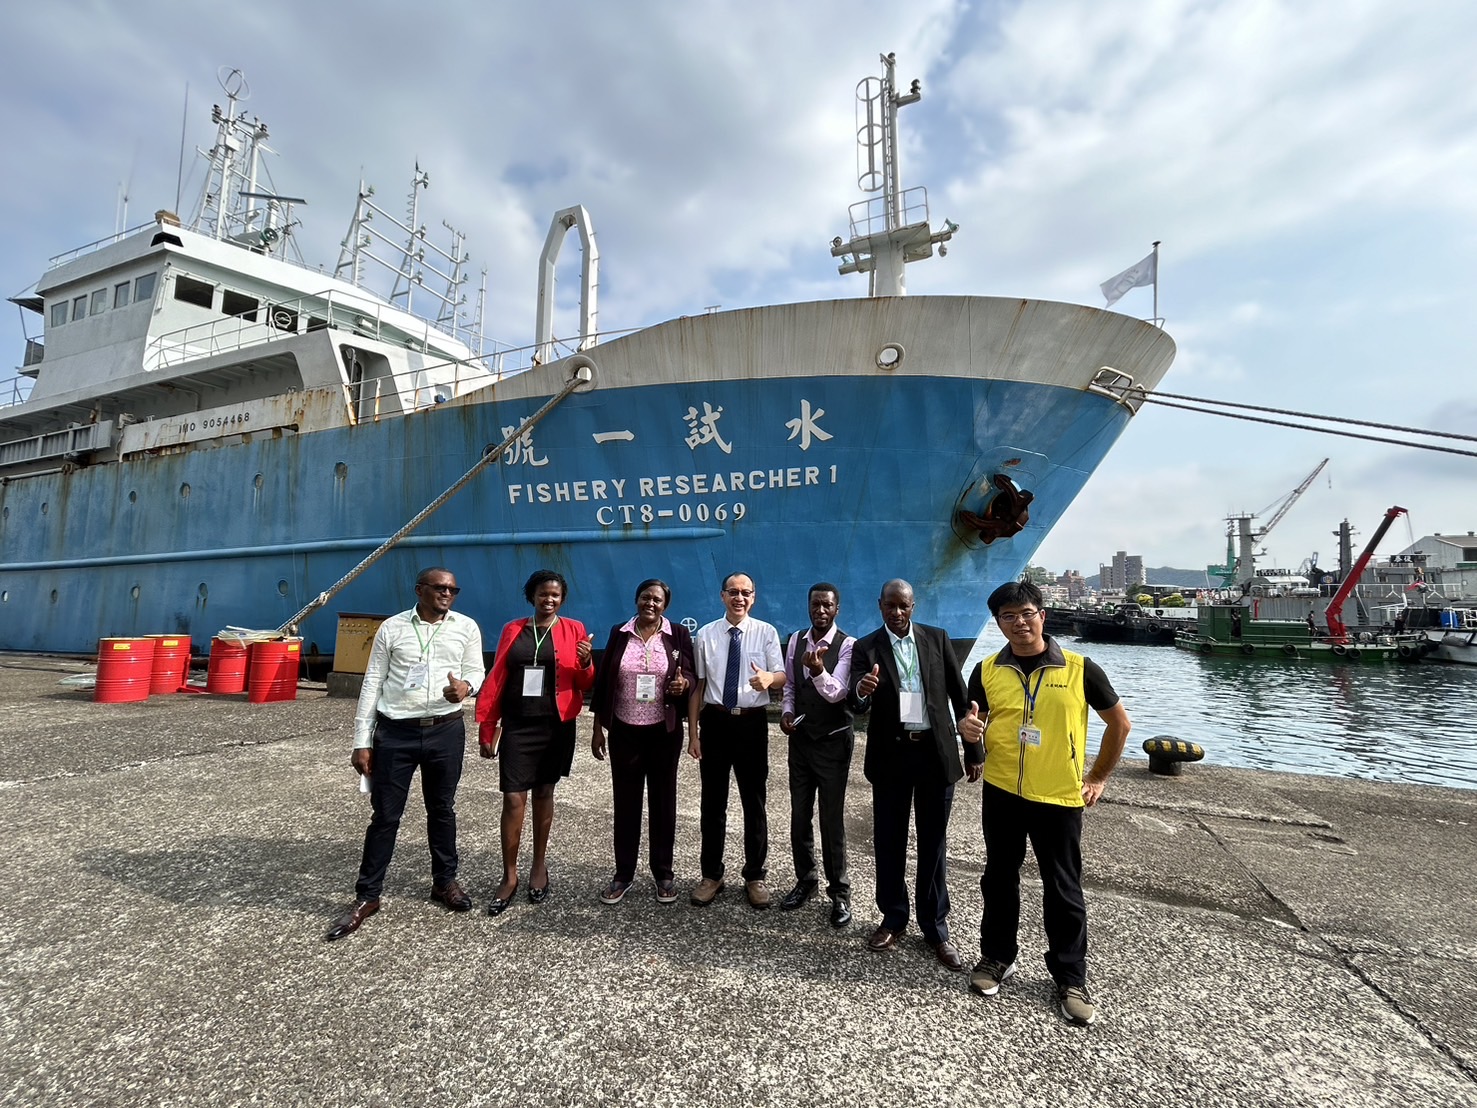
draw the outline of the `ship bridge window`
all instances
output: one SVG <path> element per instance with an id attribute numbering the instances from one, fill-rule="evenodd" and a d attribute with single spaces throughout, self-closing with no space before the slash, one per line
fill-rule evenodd
<path id="1" fill-rule="evenodd" d="M 84 318 L 86 314 L 87 298 L 85 295 L 72 299 L 72 320 L 76 321 Z"/>
<path id="2" fill-rule="evenodd" d="M 222 311 L 225 315 L 238 318 L 252 322 L 256 322 L 259 303 L 257 299 L 225 288 L 222 294 Z"/>
<path id="3" fill-rule="evenodd" d="M 51 314 L 51 326 L 56 327 L 64 325 L 68 320 L 68 312 L 69 306 L 67 301 L 63 300 L 52 305 Z"/>
<path id="4" fill-rule="evenodd" d="M 133 299 L 134 303 L 153 300 L 157 281 L 157 273 L 148 273 L 137 278 L 135 282 Z"/>
<path id="5" fill-rule="evenodd" d="M 91 295 L 91 299 L 90 314 L 95 315 L 102 314 L 107 308 L 107 302 L 108 298 L 106 289 L 101 289 L 94 291 Z"/>
<path id="6" fill-rule="evenodd" d="M 213 307 L 214 285 L 181 274 L 176 277 L 174 295 L 176 300 L 206 308 Z"/>
<path id="7" fill-rule="evenodd" d="M 114 290 L 113 307 L 116 309 L 126 307 L 130 301 L 130 295 L 131 282 L 126 281 L 119 284 L 115 285 Z"/>

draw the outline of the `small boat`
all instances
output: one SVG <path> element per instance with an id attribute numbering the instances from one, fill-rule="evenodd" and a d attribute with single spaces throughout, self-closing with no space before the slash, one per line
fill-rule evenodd
<path id="1" fill-rule="evenodd" d="M 1196 608 L 1147 608 L 1132 602 L 1111 608 L 1077 610 L 1072 615 L 1073 634 L 1080 639 L 1093 642 L 1118 642 L 1145 645 L 1173 645 L 1178 634 L 1195 625 Z"/>
<path id="2" fill-rule="evenodd" d="M 1401 625 L 1403 630 L 1398 639 L 1408 658 L 1413 650 L 1419 657 L 1433 661 L 1477 666 L 1477 607 L 1411 607 L 1404 610 Z"/>
<path id="3" fill-rule="evenodd" d="M 1408 653 L 1403 659 L 1396 636 L 1366 632 L 1337 642 L 1318 637 L 1306 621 L 1252 618 L 1250 609 L 1240 604 L 1228 603 L 1199 606 L 1196 629 L 1178 634 L 1174 643 L 1177 648 L 1208 656 L 1232 656 L 1260 659 L 1313 659 L 1348 663 L 1410 660 Z"/>

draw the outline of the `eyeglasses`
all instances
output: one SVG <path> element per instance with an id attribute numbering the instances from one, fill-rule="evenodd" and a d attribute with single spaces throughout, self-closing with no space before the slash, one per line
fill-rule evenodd
<path id="1" fill-rule="evenodd" d="M 752 597 L 754 594 L 754 590 L 732 588 L 725 590 L 727 596 L 734 597 Z"/>
<path id="2" fill-rule="evenodd" d="M 1016 613 L 1003 613 L 997 616 L 998 622 L 1002 624 L 1028 623 L 1036 617 L 1041 614 L 1040 610 L 1030 610 Z"/>
<path id="3" fill-rule="evenodd" d="M 417 587 L 425 588 L 430 591 L 449 594 L 454 597 L 460 593 L 460 588 L 456 586 L 443 584 L 422 584 Z"/>

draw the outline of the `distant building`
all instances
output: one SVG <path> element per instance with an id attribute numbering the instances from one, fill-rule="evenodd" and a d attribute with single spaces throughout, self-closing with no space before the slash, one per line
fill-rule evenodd
<path id="1" fill-rule="evenodd" d="M 1468 569 L 1477 568 L 1477 534 L 1469 530 L 1465 535 L 1450 535 L 1436 534 L 1425 536 L 1392 557 L 1391 562 L 1408 559 L 1418 555 L 1424 555 L 1422 562 L 1427 568 L 1452 569 Z"/>
<path id="2" fill-rule="evenodd" d="M 1066 599 L 1073 600 L 1079 599 L 1088 595 L 1088 589 L 1085 579 L 1079 571 L 1073 569 L 1061 574 L 1056 580 L 1057 586 L 1065 590 Z"/>
<path id="3" fill-rule="evenodd" d="M 1126 590 L 1147 583 L 1142 556 L 1130 556 L 1124 551 L 1119 551 L 1114 554 L 1111 566 L 1105 565 L 1100 566 L 1100 587 L 1106 589 Z"/>

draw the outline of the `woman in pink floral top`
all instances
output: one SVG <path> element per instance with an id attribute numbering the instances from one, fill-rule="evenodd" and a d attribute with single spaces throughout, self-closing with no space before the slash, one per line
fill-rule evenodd
<path id="1" fill-rule="evenodd" d="M 610 759 L 613 791 L 615 875 L 599 896 L 606 905 L 620 903 L 634 879 L 640 838 L 642 793 L 646 792 L 649 820 L 649 861 L 659 903 L 672 903 L 676 898 L 673 864 L 676 821 L 676 784 L 689 697 L 696 683 L 692 642 L 687 629 L 664 618 L 670 599 L 670 588 L 657 578 L 642 582 L 636 590 L 636 616 L 612 628 L 596 673 L 591 705 L 595 718 L 591 751 L 598 760 Z"/>

